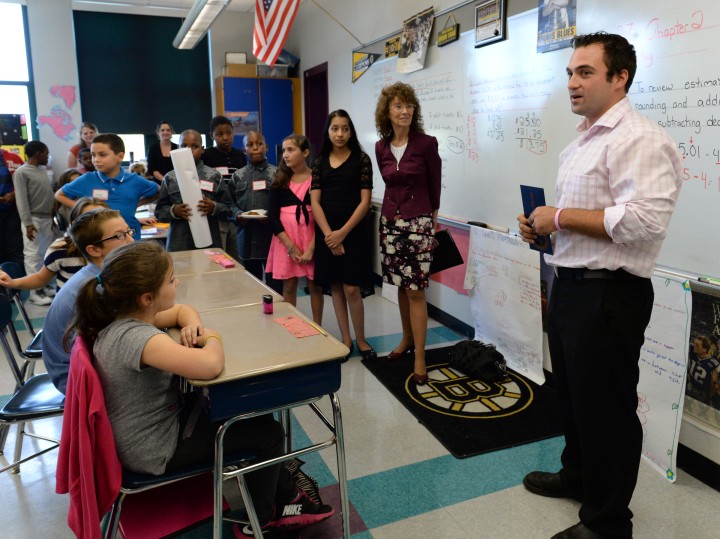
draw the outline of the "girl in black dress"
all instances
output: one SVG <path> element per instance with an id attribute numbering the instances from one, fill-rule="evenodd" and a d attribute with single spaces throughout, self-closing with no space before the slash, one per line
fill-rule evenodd
<path id="1" fill-rule="evenodd" d="M 320 157 L 314 163 L 311 190 L 312 208 L 316 223 L 315 282 L 325 287 L 331 287 L 334 307 L 343 343 L 352 350 L 353 346 L 350 330 L 348 311 L 353 323 L 358 350 L 364 359 L 375 358 L 376 354 L 365 338 L 363 297 L 361 291 L 372 287 L 371 240 L 367 217 L 370 207 L 372 184 L 372 167 L 370 159 L 360 146 L 353 123 L 346 111 L 340 109 L 330 113 L 325 127 Z"/>

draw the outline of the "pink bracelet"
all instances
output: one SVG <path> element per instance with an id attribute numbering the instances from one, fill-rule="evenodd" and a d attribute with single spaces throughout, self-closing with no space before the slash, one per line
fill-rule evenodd
<path id="1" fill-rule="evenodd" d="M 563 230 L 562 229 L 559 222 L 560 213 L 563 211 L 563 208 L 558 208 L 555 214 L 554 219 L 554 224 L 557 231 Z"/>

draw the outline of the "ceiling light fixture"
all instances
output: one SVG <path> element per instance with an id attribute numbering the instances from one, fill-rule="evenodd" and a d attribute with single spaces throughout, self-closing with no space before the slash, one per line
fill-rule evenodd
<path id="1" fill-rule="evenodd" d="M 174 47 L 180 49 L 193 49 L 202 38 L 203 38 L 214 21 L 230 2 L 230 0 L 197 0 L 190 10 L 173 42 Z"/>

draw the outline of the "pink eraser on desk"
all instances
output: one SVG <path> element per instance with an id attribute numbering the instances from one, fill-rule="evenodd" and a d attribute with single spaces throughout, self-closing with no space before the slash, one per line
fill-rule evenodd
<path id="1" fill-rule="evenodd" d="M 223 255 L 216 255 L 211 257 L 213 261 L 219 265 L 224 268 L 230 268 L 235 267 L 234 261 L 227 257 Z"/>

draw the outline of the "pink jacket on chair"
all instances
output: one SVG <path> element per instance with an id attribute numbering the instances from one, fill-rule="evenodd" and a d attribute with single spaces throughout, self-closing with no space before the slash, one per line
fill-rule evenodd
<path id="1" fill-rule="evenodd" d="M 92 364 L 90 351 L 84 338 L 78 336 L 72 350 L 67 387 L 61 439 L 56 474 L 56 492 L 60 494 L 70 493 L 70 506 L 68 516 L 68 524 L 78 538 L 101 538 L 100 522 L 104 514 L 109 510 L 119 493 L 122 477 L 122 468 L 116 452 L 113 434 L 106 410 L 103 391 L 99 377 Z"/>

